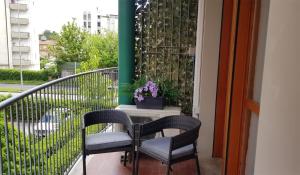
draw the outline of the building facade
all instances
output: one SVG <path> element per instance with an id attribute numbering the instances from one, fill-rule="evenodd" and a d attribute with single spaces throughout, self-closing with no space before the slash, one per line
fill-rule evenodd
<path id="1" fill-rule="evenodd" d="M 117 33 L 118 31 L 118 15 L 110 14 L 103 14 L 99 8 L 94 8 L 96 9 L 85 11 L 83 12 L 82 17 L 79 18 L 78 23 L 79 26 L 82 26 L 82 28 L 90 33 L 97 33 L 99 34 L 106 31 L 112 31 Z"/>
<path id="2" fill-rule="evenodd" d="M 38 36 L 35 30 L 34 25 L 36 14 L 35 16 L 34 9 L 34 0 L 5 0 L 0 6 L 1 12 L 0 16 L 1 20 L 1 25 L 5 26 L 5 30 L 1 30 L 0 37 L 1 40 L 0 43 L 2 47 L 7 49 L 1 49 L 0 56 L 0 68 L 20 68 L 25 69 L 36 70 L 40 69 L 39 52 L 39 44 Z"/>

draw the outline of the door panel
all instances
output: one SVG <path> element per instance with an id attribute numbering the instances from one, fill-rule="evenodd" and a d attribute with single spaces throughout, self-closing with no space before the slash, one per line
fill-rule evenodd
<path id="1" fill-rule="evenodd" d="M 260 0 L 239 0 L 239 6 L 237 30 L 237 37 L 235 45 L 234 69 L 232 86 L 230 115 L 227 156 L 226 167 L 226 174 L 231 175 L 237 175 L 252 174 L 253 170 L 257 131 L 258 119 L 260 108 L 259 102 L 261 86 L 262 69 L 263 65 L 261 65 L 262 61 L 257 61 L 257 48 L 260 13 Z"/>

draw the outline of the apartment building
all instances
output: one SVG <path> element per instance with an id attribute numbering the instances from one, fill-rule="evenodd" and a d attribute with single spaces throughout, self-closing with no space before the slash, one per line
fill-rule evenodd
<path id="1" fill-rule="evenodd" d="M 79 26 L 82 26 L 82 28 L 91 33 L 99 33 L 107 31 L 111 31 L 118 32 L 118 15 L 110 14 L 103 14 L 99 8 L 98 7 L 96 8 L 88 11 L 84 11 L 82 17 L 78 20 Z"/>
<path id="2" fill-rule="evenodd" d="M 34 15 L 34 0 L 4 0 L 0 5 L 0 17 L 1 25 L 6 27 L 0 31 L 0 44 L 1 48 L 0 55 L 0 68 L 20 68 L 25 69 L 36 70 L 40 69 L 39 52 L 39 43 L 38 36 L 35 30 L 34 25 L 36 15 Z"/>

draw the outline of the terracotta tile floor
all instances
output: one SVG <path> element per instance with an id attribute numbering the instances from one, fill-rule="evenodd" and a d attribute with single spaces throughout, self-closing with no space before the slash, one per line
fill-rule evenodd
<path id="1" fill-rule="evenodd" d="M 122 166 L 124 165 L 120 163 L 120 157 L 121 153 L 110 153 L 106 154 L 102 154 L 91 156 L 87 161 L 87 175 L 131 175 L 132 171 L 132 165 L 128 163 L 126 167 Z M 142 156 L 140 160 L 139 169 L 139 175 L 165 175 L 166 171 L 166 167 L 158 161 L 153 159 L 146 156 Z M 172 166 L 173 170 L 172 175 L 192 175 L 196 174 L 196 166 L 194 160 L 190 160 L 180 163 L 176 164 Z M 201 171 L 202 175 L 219 175 L 219 171 L 218 166 L 214 161 L 207 163 L 204 162 L 203 164 L 213 164 L 208 166 L 206 165 L 201 165 L 201 161 L 200 159 Z M 82 175 L 82 163 L 80 160 L 78 163 L 70 173 L 69 175 Z"/>

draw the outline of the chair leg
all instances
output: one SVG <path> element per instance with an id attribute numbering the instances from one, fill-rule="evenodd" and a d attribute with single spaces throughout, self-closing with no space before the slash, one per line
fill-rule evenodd
<path id="1" fill-rule="evenodd" d="M 135 170 L 134 171 L 135 175 L 138 175 L 139 173 L 139 151 L 136 152 L 135 163 Z"/>
<path id="2" fill-rule="evenodd" d="M 129 152 L 125 151 L 124 159 L 123 162 L 124 160 L 123 165 L 126 166 L 127 160 L 127 153 Z"/>
<path id="3" fill-rule="evenodd" d="M 195 156 L 197 170 L 197 175 L 201 175 L 200 167 L 199 162 L 198 155 Z"/>
<path id="4" fill-rule="evenodd" d="M 82 156 L 83 166 L 83 175 L 86 175 L 86 155 L 83 154 Z"/>
<path id="5" fill-rule="evenodd" d="M 133 171 L 132 170 L 132 175 L 136 175 L 135 166 L 136 165 L 135 158 L 135 151 L 132 151 L 131 154 L 132 154 L 131 157 L 132 169 Z"/>
<path id="6" fill-rule="evenodd" d="M 167 166 L 167 171 L 166 175 L 170 175 L 171 167 L 171 165 L 169 163 Z"/>

